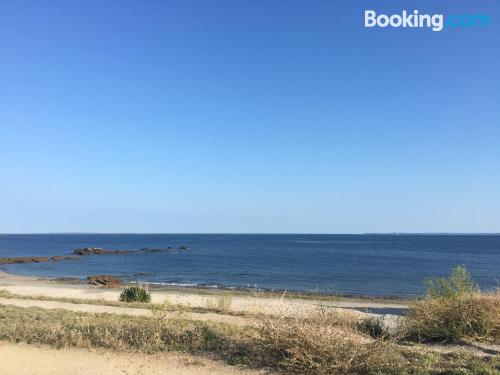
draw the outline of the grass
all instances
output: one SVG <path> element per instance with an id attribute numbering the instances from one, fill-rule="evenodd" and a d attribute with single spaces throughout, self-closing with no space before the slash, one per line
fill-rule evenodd
<path id="1" fill-rule="evenodd" d="M 227 313 L 231 312 L 232 300 L 232 295 L 230 294 L 225 293 L 215 297 L 215 301 L 214 299 L 207 299 L 206 302 L 206 307 L 211 310 L 220 313 Z"/>
<path id="2" fill-rule="evenodd" d="M 494 356 L 488 357 L 479 357 L 469 351 L 461 349 L 450 353 L 442 353 L 434 351 L 417 349 L 406 351 L 405 355 L 408 365 L 403 374 L 428 375 L 498 375 L 500 372 L 500 358 Z"/>
<path id="3" fill-rule="evenodd" d="M 0 307 L 0 339 L 17 342 L 45 344 L 57 347 L 79 347 L 90 348 L 94 347 L 124 351 L 135 351 L 149 353 L 153 353 L 173 350 L 186 352 L 209 351 L 218 351 L 226 343 L 225 338 L 230 327 L 220 324 L 209 324 L 202 322 L 168 318 L 163 314 L 155 314 L 153 318 L 122 317 L 110 314 L 98 314 L 76 313 L 63 310 L 45 310 L 34 308 L 25 309 L 13 307 Z"/>
<path id="4" fill-rule="evenodd" d="M 119 307 L 136 308 L 140 308 L 151 309 L 156 305 L 149 303 L 142 303 L 138 302 L 130 303 L 118 301 L 114 301 L 103 299 L 95 299 L 75 298 L 44 296 L 29 296 L 12 293 L 4 289 L 0 289 L 0 297 L 4 298 L 17 299 L 35 300 L 42 301 L 54 301 L 68 303 L 79 304 L 83 304 L 98 305 Z"/>
<path id="5" fill-rule="evenodd" d="M 161 304 L 136 302 L 126 302 L 101 299 L 66 298 L 62 297 L 36 296 L 28 296 L 15 294 L 3 289 L 0 289 L 0 297 L 4 298 L 46 301 L 52 301 L 76 304 L 83 304 L 132 308 L 137 308 L 155 310 L 162 310 L 174 312 L 212 313 L 222 313 L 228 315 L 242 317 L 248 316 L 249 314 L 241 311 L 237 311 L 230 309 L 223 311 L 217 307 L 219 303 L 207 302 L 207 307 L 200 307 L 177 304 L 167 301 Z"/>
<path id="6" fill-rule="evenodd" d="M 358 320 L 357 323 L 357 329 L 361 332 L 365 333 L 369 335 L 373 338 L 378 339 L 390 338 L 391 335 L 386 326 L 384 326 L 382 318 L 378 317 L 369 316 Z"/>
<path id="7" fill-rule="evenodd" d="M 494 343 L 500 343 L 500 289 L 493 293 L 481 293 L 464 267 L 457 267 L 452 270 L 450 277 L 444 278 L 439 278 L 427 281 L 427 294 L 426 298 L 414 302 L 410 307 L 402 330 L 405 337 L 412 340 L 423 341 L 450 341 L 467 340 L 486 341 Z"/>
<path id="8" fill-rule="evenodd" d="M 357 318 L 355 314 L 320 310 L 316 313 L 307 317 L 288 317 L 284 315 L 272 318 L 261 318 L 257 325 L 259 339 L 256 343 L 256 351 L 265 365 L 276 366 L 287 372 L 292 371 L 301 373 L 320 374 L 368 374 L 377 373 L 381 374 L 400 373 L 406 365 L 405 357 L 396 349 L 394 344 L 377 340 L 373 340 L 357 329 Z"/>
<path id="9" fill-rule="evenodd" d="M 102 348 L 115 351 L 154 353 L 169 351 L 179 351 L 223 360 L 231 364 L 242 364 L 255 368 L 269 368 L 287 373 L 324 374 L 492 374 L 500 369 L 498 362 L 493 359 L 480 359 L 467 355 L 445 355 L 433 353 L 421 353 L 388 340 L 375 340 L 360 330 L 354 314 L 319 311 L 311 316 L 291 318 L 281 315 L 275 317 L 263 316 L 254 318 L 254 324 L 249 327 L 234 326 L 221 323 L 193 321 L 180 317 L 172 318 L 163 311 L 156 311 L 153 317 L 124 317 L 111 314 L 97 314 L 79 313 L 62 310 L 49 310 L 0 306 L 0 340 L 42 344 L 58 347 Z"/>
<path id="10" fill-rule="evenodd" d="M 500 295 L 497 293 L 487 294 L 475 293 L 471 294 L 461 295 L 451 298 L 437 298 L 431 297 L 418 301 L 411 305 L 403 328 L 404 334 L 407 338 L 419 341 L 449 341 L 468 340 L 485 341 L 500 344 Z"/>
<path id="11" fill-rule="evenodd" d="M 119 299 L 122 302 L 134 302 L 147 303 L 151 302 L 151 294 L 145 289 L 141 287 L 136 286 L 132 286 L 124 289 L 121 293 Z"/>
<path id="12" fill-rule="evenodd" d="M 338 294 L 319 293 L 314 291 L 308 292 L 289 291 L 277 290 L 266 290 L 255 288 L 234 289 L 226 288 L 228 289 L 220 288 L 216 289 L 196 287 L 155 286 L 151 285 L 152 290 L 166 291 L 164 290 L 185 294 L 193 294 L 209 296 L 216 296 L 223 292 L 234 297 L 245 297 L 252 296 L 258 298 L 282 298 L 284 294 L 290 299 L 332 302 L 345 301 L 375 302 L 394 303 L 396 304 L 408 302 L 408 299 L 395 296 L 391 297 L 361 296 L 353 296 Z"/>
<path id="13" fill-rule="evenodd" d="M 188 307 L 178 308 L 181 313 L 174 319 L 168 312 L 177 307 L 167 303 L 161 307 L 151 304 L 132 303 L 131 306 L 148 306 L 153 312 L 153 317 L 122 317 L 110 314 L 88 314 L 57 310 L 28 309 L 0 306 L 0 340 L 45 344 L 58 347 L 80 347 L 151 353 L 178 351 L 220 359 L 232 364 L 241 364 L 255 368 L 268 368 L 288 374 L 358 374 L 363 375 L 386 374 L 477 375 L 500 374 L 500 360 L 497 356 L 480 358 L 469 350 L 456 350 L 449 354 L 439 352 L 431 346 L 407 341 L 477 340 L 500 343 L 500 293 L 481 294 L 465 269 L 455 269 L 448 278 L 433 279 L 427 282 L 428 292 L 426 298 L 413 302 L 399 336 L 390 336 L 381 319 L 370 317 L 359 320 L 357 313 L 320 308 L 307 315 L 292 315 L 284 311 L 280 314 L 269 315 L 258 313 L 246 315 L 251 325 L 239 326 L 220 323 L 196 321 L 183 318 L 182 312 Z M 214 296 L 206 310 L 230 313 L 233 293 Z M 112 302 L 126 306 L 123 302 Z"/>

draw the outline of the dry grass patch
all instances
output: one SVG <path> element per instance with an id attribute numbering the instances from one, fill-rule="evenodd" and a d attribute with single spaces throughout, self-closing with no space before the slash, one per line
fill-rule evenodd
<path id="1" fill-rule="evenodd" d="M 358 320 L 357 325 L 358 330 L 376 339 L 388 339 L 392 336 L 388 328 L 384 324 L 382 317 L 368 316 Z"/>
<path id="2" fill-rule="evenodd" d="M 307 317 L 289 317 L 285 315 L 274 317 L 263 317 L 256 322 L 258 337 L 255 343 L 255 351 L 262 362 L 271 366 L 279 366 L 282 370 L 313 374 L 384 374 L 399 373 L 404 367 L 406 362 L 404 358 L 392 343 L 376 340 L 358 331 L 358 320 L 356 314 L 334 312 L 321 310 Z"/>
<path id="3" fill-rule="evenodd" d="M 492 356 L 486 356 L 480 357 L 464 349 L 455 351 L 450 353 L 444 353 L 428 350 L 413 350 L 410 348 L 404 352 L 409 364 L 400 374 L 431 375 L 496 375 L 500 374 L 500 358 Z"/>
<path id="4" fill-rule="evenodd" d="M 500 343 L 500 297 L 499 293 L 491 294 L 474 293 L 448 298 L 426 298 L 411 305 L 403 329 L 406 337 L 420 341 L 431 340 L 451 341 L 452 340 L 469 339 L 481 341 L 489 341 L 495 343 Z"/>
<path id="5" fill-rule="evenodd" d="M 98 314 L 78 313 L 61 310 L 28 309 L 0 305 L 0 340 L 44 344 L 55 347 L 101 348 L 119 351 L 153 353 L 168 351 L 179 351 L 223 360 L 231 364 L 245 364 L 251 367 L 276 369 L 285 373 L 324 374 L 498 374 L 498 361 L 491 359 L 481 359 L 468 355 L 444 355 L 432 353 L 422 353 L 389 341 L 375 340 L 358 330 L 358 322 L 355 314 L 319 311 L 311 316 L 300 318 L 290 318 L 285 316 L 271 317 L 262 316 L 257 318 L 253 327 L 239 327 L 218 323 L 193 321 L 181 318 L 169 318 L 161 311 L 156 311 L 154 317 L 124 317 L 111 314 Z"/>
<path id="6" fill-rule="evenodd" d="M 450 277 L 427 280 L 427 295 L 425 299 L 419 300 L 411 304 L 402 330 L 403 336 L 409 339 L 421 341 L 430 341 L 434 340 L 449 341 L 467 339 L 500 343 L 500 289 L 493 293 L 481 293 L 464 267 L 457 267 L 452 270 Z"/>
<path id="7" fill-rule="evenodd" d="M 63 310 L 45 310 L 33 308 L 28 309 L 6 306 L 1 306 L 0 311 L 0 339 L 9 341 L 44 344 L 56 347 L 82 347 L 87 348 L 96 347 L 124 351 L 136 351 L 150 353 L 165 351 L 202 352 L 225 352 L 230 344 L 229 337 L 233 335 L 236 327 L 213 323 L 167 318 L 165 314 L 157 312 L 153 318 L 143 317 L 124 317 L 111 314 L 98 314 L 76 313 Z"/>
<path id="8" fill-rule="evenodd" d="M 206 300 L 206 305 L 207 309 L 215 311 L 221 313 L 227 313 L 231 312 L 232 302 L 232 298 L 233 298 L 231 294 L 226 293 L 217 296 L 213 298 L 209 299 Z"/>
<path id="9" fill-rule="evenodd" d="M 15 294 L 0 288 L 0 297 L 4 298 L 15 299 L 43 301 L 52 301 L 77 304 L 82 304 L 97 305 L 119 307 L 134 308 L 149 309 L 159 311 L 184 312 L 202 313 L 221 313 L 228 315 L 242 317 L 248 316 L 249 313 L 242 311 L 238 311 L 231 309 L 232 301 L 232 296 L 228 294 L 220 298 L 215 296 L 213 300 L 207 300 L 206 307 L 199 307 L 181 304 L 172 303 L 168 297 L 164 297 L 164 302 L 160 304 L 158 303 L 134 302 L 126 302 L 101 299 L 68 298 L 41 296 L 28 296 Z"/>

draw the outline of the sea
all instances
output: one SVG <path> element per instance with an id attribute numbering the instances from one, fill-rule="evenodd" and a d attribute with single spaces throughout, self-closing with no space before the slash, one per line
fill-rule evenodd
<path id="1" fill-rule="evenodd" d="M 425 293 L 424 278 L 446 276 L 454 266 L 463 265 L 469 270 L 475 282 L 485 291 L 498 288 L 500 278 L 500 235 L 361 234 L 357 235 L 343 234 L 2 234 L 0 238 L 0 257 L 49 256 L 71 254 L 76 248 L 95 247 L 112 250 L 163 249 L 157 252 L 140 251 L 123 254 L 82 256 L 80 260 L 40 263 L 0 265 L 0 269 L 12 273 L 36 276 L 82 278 L 95 274 L 114 275 L 133 282 L 178 286 L 199 286 L 210 288 L 256 289 L 373 297 L 415 297 Z M 179 250 L 182 245 L 188 246 L 189 250 Z"/>

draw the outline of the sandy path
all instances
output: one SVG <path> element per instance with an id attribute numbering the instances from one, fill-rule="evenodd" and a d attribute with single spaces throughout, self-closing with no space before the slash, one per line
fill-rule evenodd
<path id="1" fill-rule="evenodd" d="M 137 375 L 141 374 L 154 375 L 247 375 L 265 374 L 267 372 L 246 370 L 219 362 L 187 355 L 171 353 L 148 355 L 133 353 L 118 353 L 88 350 L 84 349 L 55 349 L 30 345 L 0 342 L 0 374 L 17 375 L 94 375 L 98 374 L 115 375 Z"/>
<path id="2" fill-rule="evenodd" d="M 152 310 L 140 308 L 131 308 L 111 306 L 86 304 L 79 304 L 64 302 L 9 298 L 4 298 L 0 297 L 0 305 L 9 305 L 26 308 L 33 307 L 37 307 L 47 309 L 61 309 L 78 312 L 99 313 L 106 313 L 133 316 L 153 316 Z M 180 316 L 177 312 L 167 313 L 167 316 L 176 317 L 181 316 L 190 319 L 204 321 L 213 321 L 225 323 L 241 325 L 248 324 L 243 318 L 227 315 L 212 313 L 183 313 Z"/>

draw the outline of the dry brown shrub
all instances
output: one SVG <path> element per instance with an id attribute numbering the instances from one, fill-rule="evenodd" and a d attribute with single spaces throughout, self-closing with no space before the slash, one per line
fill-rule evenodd
<path id="1" fill-rule="evenodd" d="M 321 310 L 306 317 L 291 317 L 284 315 L 269 317 L 260 317 L 256 323 L 258 338 L 255 342 L 259 360 L 273 366 L 279 366 L 288 371 L 316 374 L 363 374 L 382 373 L 386 374 L 397 372 L 404 367 L 405 359 L 396 351 L 391 343 L 373 339 L 357 331 L 357 318 L 356 314 L 350 314 Z"/>
<path id="2" fill-rule="evenodd" d="M 430 297 L 417 301 L 410 306 L 406 322 L 403 328 L 403 333 L 406 338 L 413 339 L 420 341 L 469 339 L 489 342 L 500 343 L 500 292 L 485 294 L 478 293 L 464 294 L 451 297 L 434 298 Z"/>

